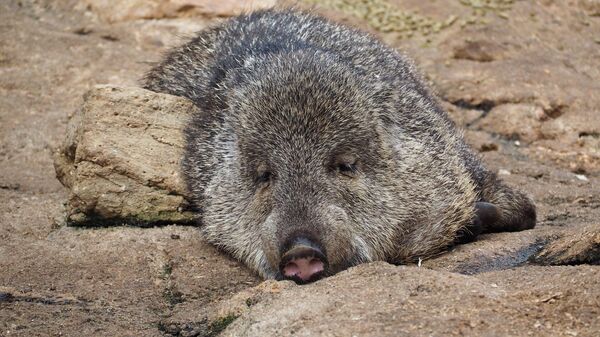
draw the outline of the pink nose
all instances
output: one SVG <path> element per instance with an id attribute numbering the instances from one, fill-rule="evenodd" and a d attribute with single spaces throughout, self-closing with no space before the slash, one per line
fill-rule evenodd
<path id="1" fill-rule="evenodd" d="M 288 262 L 283 268 L 284 276 L 289 277 L 297 277 L 304 281 L 308 280 L 314 275 L 318 273 L 323 272 L 324 268 L 324 263 L 319 259 L 315 257 L 304 257 L 300 258 L 296 258 Z"/>

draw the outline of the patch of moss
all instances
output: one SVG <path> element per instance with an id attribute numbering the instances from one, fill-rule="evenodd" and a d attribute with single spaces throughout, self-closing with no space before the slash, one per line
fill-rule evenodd
<path id="1" fill-rule="evenodd" d="M 164 264 L 162 268 L 161 278 L 164 280 L 168 279 L 172 273 L 173 267 L 173 265 L 171 261 L 168 261 L 170 262 Z"/>
<path id="2" fill-rule="evenodd" d="M 420 33 L 426 35 L 437 32 L 452 25 L 456 20 L 456 16 L 449 16 L 446 20 L 440 21 L 434 19 L 414 12 L 403 10 L 386 0 L 304 0 L 305 3 L 312 5 L 317 5 L 342 12 L 359 18 L 365 21 L 373 28 L 384 33 L 397 33 L 399 38 L 411 37 L 416 33 Z"/>
<path id="3" fill-rule="evenodd" d="M 245 305 L 246 303 L 247 307 L 250 307 L 258 303 L 259 302 L 258 298 L 252 297 L 245 299 Z"/>
<path id="4" fill-rule="evenodd" d="M 183 295 L 183 293 L 182 293 L 171 286 L 169 286 L 164 289 L 163 293 L 163 297 L 170 306 L 172 307 L 177 304 L 182 303 L 184 302 Z"/>
<path id="5" fill-rule="evenodd" d="M 231 314 L 224 317 L 218 319 L 212 322 L 209 326 L 209 334 L 206 336 L 216 336 L 223 331 L 232 323 L 236 320 L 239 316 L 232 314 Z"/>
<path id="6" fill-rule="evenodd" d="M 441 31 L 457 22 L 462 26 L 480 23 L 484 24 L 488 21 L 482 18 L 489 12 L 495 12 L 499 17 L 507 18 L 506 12 L 512 8 L 514 0 L 457 0 L 464 6 L 471 8 L 472 12 L 469 16 L 460 18 L 452 14 L 442 21 L 414 12 L 403 10 L 387 0 L 302 0 L 307 4 L 320 6 L 360 18 L 366 22 L 375 29 L 384 33 L 396 33 L 399 38 L 410 38 L 416 33 L 426 36 Z"/>

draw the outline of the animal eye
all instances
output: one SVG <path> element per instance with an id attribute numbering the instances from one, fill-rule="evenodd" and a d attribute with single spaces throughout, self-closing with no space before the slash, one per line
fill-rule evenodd
<path id="1" fill-rule="evenodd" d="M 357 169 L 356 164 L 343 163 L 339 163 L 337 169 L 341 174 L 351 177 L 354 177 L 357 171 Z"/>
<path id="2" fill-rule="evenodd" d="M 355 169 L 354 165 L 345 163 L 343 163 L 338 165 L 338 170 L 341 172 L 353 172 Z"/>
<path id="3" fill-rule="evenodd" d="M 270 181 L 272 176 L 271 172 L 267 171 L 263 171 L 257 178 L 257 182 L 260 183 L 266 183 Z"/>

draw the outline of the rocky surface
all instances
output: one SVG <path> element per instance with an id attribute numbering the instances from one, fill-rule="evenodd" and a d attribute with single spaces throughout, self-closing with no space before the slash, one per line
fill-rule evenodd
<path id="1" fill-rule="evenodd" d="M 531 267 L 526 269 L 528 274 L 545 280 L 553 285 L 546 283 L 531 284 L 526 280 L 514 280 L 514 270 L 484 274 L 475 277 L 414 267 L 394 266 L 381 262 L 356 267 L 320 282 L 303 287 L 290 285 L 274 293 L 268 289 L 259 296 L 248 297 L 250 305 L 225 331 L 223 335 L 234 336 L 396 336 L 400 335 L 421 336 L 441 335 L 500 336 L 542 335 L 546 336 L 592 335 L 600 329 L 600 323 L 597 319 L 600 309 L 596 300 L 600 295 L 600 270 L 589 266 L 549 268 Z M 574 303 L 571 299 L 578 296 L 585 298 L 581 303 Z M 569 277 L 571 282 L 552 283 Z M 523 285 L 527 285 L 527 293 L 522 290 Z M 238 315 L 238 311 L 233 310 L 231 315 Z"/>
<path id="2" fill-rule="evenodd" d="M 99 223 L 125 223 L 137 225 L 150 225 L 179 223 L 192 224 L 194 217 L 186 197 L 186 189 L 179 170 L 184 144 L 183 129 L 186 122 L 196 110 L 195 106 L 185 98 L 155 93 L 139 88 L 122 88 L 107 86 L 99 86 L 86 93 L 82 109 L 69 120 L 65 142 L 55 155 L 55 166 L 58 178 L 70 191 L 67 207 L 67 223 L 74 225 L 95 225 Z"/>
<path id="3" fill-rule="evenodd" d="M 559 239 L 554 240 L 534 256 L 531 259 L 534 263 L 546 265 L 576 265 L 583 264 L 600 265 L 600 225 L 596 223 L 584 227 L 574 231 L 563 231 Z"/>
<path id="4" fill-rule="evenodd" d="M 174 15 L 167 7 L 184 1 L 127 1 L 109 2 L 81 0 L 13 0 L 0 2 L 0 128 L 0 336 L 113 336 L 117 335 L 184 336 L 276 334 L 367 335 L 486 335 L 594 336 L 599 330 L 598 219 L 600 215 L 600 108 L 598 83 L 600 64 L 598 0 L 484 1 L 459 0 L 445 1 L 390 0 L 354 1 L 321 0 L 317 10 L 332 18 L 367 29 L 413 57 L 456 122 L 464 128 L 468 141 L 479 150 L 486 164 L 510 183 L 530 192 L 539 207 L 538 227 L 526 232 L 485 235 L 480 239 L 416 266 L 396 267 L 381 263 L 360 266 L 310 285 L 300 286 L 287 282 L 263 281 L 203 241 L 195 227 L 171 225 L 153 228 L 123 226 L 80 228 L 62 225 L 72 197 L 56 178 L 52 155 L 63 145 L 70 121 L 84 105 L 83 95 L 100 83 L 122 88 L 137 86 L 137 81 L 164 50 L 237 10 L 206 12 L 188 6 Z M 141 101 L 146 94 L 139 90 L 138 99 L 119 101 L 95 91 L 95 101 L 148 109 Z M 172 175 L 160 170 L 128 179 L 143 182 Z M 149 15 L 134 10 L 138 4 L 150 6 Z M 167 6 L 163 12 L 150 8 L 156 4 Z"/>
<path id="5" fill-rule="evenodd" d="M 111 23 L 143 19 L 154 19 L 201 16 L 210 18 L 213 17 L 224 17 L 239 14 L 253 10 L 272 7 L 276 4 L 276 0 L 221 0 L 217 1 L 205 0 L 123 0 L 116 1 L 101 0 L 83 0 L 78 3 L 76 8 L 88 11 L 94 18 Z"/>

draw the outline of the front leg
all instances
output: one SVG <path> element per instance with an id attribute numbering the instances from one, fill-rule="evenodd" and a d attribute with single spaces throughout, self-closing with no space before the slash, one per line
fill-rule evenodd
<path id="1" fill-rule="evenodd" d="M 536 223 L 536 209 L 531 199 L 521 192 L 506 185 L 501 181 L 493 173 L 488 173 L 482 185 L 481 198 L 486 201 L 477 202 L 475 206 L 476 210 L 476 216 L 472 223 L 457 232 L 455 243 L 458 244 L 474 241 L 479 234 L 485 233 L 506 232 L 519 231 L 533 228 Z"/>
<path id="2" fill-rule="evenodd" d="M 472 222 L 464 228 L 459 230 L 455 239 L 455 244 L 462 244 L 474 241 L 478 235 L 485 232 L 489 232 L 488 228 L 494 228 L 501 218 L 501 211 L 496 205 L 486 202 L 476 202 L 475 207 L 475 217 Z"/>
<path id="3" fill-rule="evenodd" d="M 498 214 L 494 221 L 483 223 L 482 233 L 506 232 L 519 231 L 533 228 L 536 223 L 536 209 L 534 204 L 530 198 L 523 193 L 515 189 L 508 186 L 498 179 L 495 174 L 489 173 L 486 178 L 482 187 L 482 199 L 496 206 Z"/>

